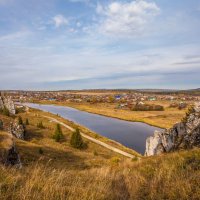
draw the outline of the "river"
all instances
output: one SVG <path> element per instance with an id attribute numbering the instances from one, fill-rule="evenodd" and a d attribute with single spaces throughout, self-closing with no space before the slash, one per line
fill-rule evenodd
<path id="1" fill-rule="evenodd" d="M 160 128 L 156 127 L 140 122 L 131 122 L 114 118 L 103 116 L 82 111 L 69 107 L 64 106 L 46 105 L 36 104 L 30 103 L 26 103 L 25 105 L 55 114 L 57 114 L 64 118 L 79 124 L 86 127 L 94 132 L 113 140 L 118 142 L 140 153 L 140 154 L 144 154 L 145 150 L 146 139 L 153 134 L 155 130 L 161 130 Z"/>

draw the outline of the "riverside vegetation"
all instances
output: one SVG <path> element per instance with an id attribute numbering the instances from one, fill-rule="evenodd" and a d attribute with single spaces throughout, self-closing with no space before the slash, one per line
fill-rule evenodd
<path id="1" fill-rule="evenodd" d="M 28 112 L 20 113 L 16 115 L 21 117 L 23 125 L 27 118 L 30 125 L 26 125 L 25 140 L 15 139 L 16 147 L 19 153 L 23 168 L 10 167 L 0 164 L 0 199 L 33 200 L 39 199 L 44 200 L 54 199 L 85 200 L 89 199 L 100 200 L 120 199 L 118 200 L 139 199 L 198 199 L 200 195 L 200 149 L 196 148 L 150 157 L 146 157 L 129 159 L 84 139 L 77 140 L 87 144 L 87 148 L 78 149 L 71 146 L 71 140 L 73 133 L 64 127 L 60 128 L 53 122 L 48 119 L 43 117 L 44 112 L 32 109 Z M 0 131 L 0 154 L 9 147 L 11 141 L 5 129 L 14 118 L 0 115 L 0 118 L 3 122 L 4 131 Z M 62 132 L 64 138 L 58 142 L 53 139 L 53 135 L 58 132 Z M 63 121 L 69 125 L 74 127 L 78 127 L 71 122 L 61 119 L 60 117 L 45 113 L 45 115 L 53 116 Z M 41 121 L 43 125 L 43 129 L 37 126 Z M 79 127 L 83 132 L 87 130 Z M 76 130 L 76 135 L 80 131 Z"/>

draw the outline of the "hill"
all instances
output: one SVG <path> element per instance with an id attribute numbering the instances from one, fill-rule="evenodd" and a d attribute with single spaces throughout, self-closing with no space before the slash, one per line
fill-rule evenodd
<path id="1" fill-rule="evenodd" d="M 67 199 L 85 200 L 89 199 L 100 200 L 106 199 L 110 200 L 147 199 L 198 199 L 200 194 L 200 185 L 198 184 L 200 180 L 200 149 L 185 150 L 149 157 L 142 157 L 142 159 L 129 159 L 84 139 L 87 144 L 87 148 L 79 150 L 70 146 L 70 139 L 72 132 L 62 126 L 64 138 L 59 142 L 54 141 L 52 138 L 56 124 L 52 121 L 42 116 L 42 112 L 32 109 L 27 112 L 19 113 L 24 123 L 28 119 L 30 125 L 26 125 L 25 140 L 15 139 L 16 147 L 19 153 L 23 168 L 10 167 L 0 164 L 0 199 L 33 200 Z M 10 141 L 9 134 L 5 131 L 0 131 L 0 148 L 2 152 L 10 147 Z M 9 121 L 14 121 L 14 117 L 6 117 L 0 114 L 0 119 L 5 120 L 8 127 Z M 72 126 L 76 126 L 72 122 L 64 121 Z M 39 122 L 42 122 L 43 128 L 37 126 Z"/>

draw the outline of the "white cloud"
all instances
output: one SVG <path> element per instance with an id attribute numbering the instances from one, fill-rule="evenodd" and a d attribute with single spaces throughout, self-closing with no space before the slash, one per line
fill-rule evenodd
<path id="1" fill-rule="evenodd" d="M 69 22 L 67 18 L 66 18 L 62 15 L 58 14 L 60 15 L 57 15 L 53 17 L 53 21 L 55 25 L 56 28 L 60 27 L 64 25 L 68 25 Z"/>
<path id="2" fill-rule="evenodd" d="M 145 27 L 153 18 L 154 17 L 159 14 L 160 10 L 158 6 L 153 2 L 147 2 L 143 0 L 136 0 L 138 1 L 133 1 L 129 3 L 115 2 L 113 2 L 106 6 L 103 6 L 100 4 L 97 5 L 96 11 L 99 15 L 101 19 L 100 26 L 100 31 L 106 34 L 117 35 L 126 35 L 124 36 L 131 35 L 140 34 L 144 29 Z"/>

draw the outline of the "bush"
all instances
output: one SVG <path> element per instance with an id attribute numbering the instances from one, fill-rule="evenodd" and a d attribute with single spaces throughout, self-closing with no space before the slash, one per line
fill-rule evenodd
<path id="1" fill-rule="evenodd" d="M 23 121 L 21 116 L 18 116 L 18 123 L 19 125 L 23 125 Z"/>
<path id="2" fill-rule="evenodd" d="M 163 111 L 164 109 L 164 107 L 160 105 L 156 105 L 144 104 L 137 104 L 131 109 L 134 111 Z"/>
<path id="3" fill-rule="evenodd" d="M 38 152 L 40 153 L 38 154 L 43 154 L 44 153 L 42 148 L 39 148 Z"/>
<path id="4" fill-rule="evenodd" d="M 84 143 L 82 139 L 82 137 L 80 133 L 79 129 L 76 129 L 73 133 L 71 137 L 70 143 L 72 147 L 79 149 L 83 148 L 84 147 Z"/>
<path id="5" fill-rule="evenodd" d="M 4 121 L 0 120 L 0 130 L 3 130 L 3 122 Z"/>
<path id="6" fill-rule="evenodd" d="M 41 120 L 37 125 L 38 128 L 43 129 L 45 128 Z"/>
<path id="7" fill-rule="evenodd" d="M 9 111 L 5 106 L 2 110 L 2 114 L 6 116 L 10 116 L 10 112 Z"/>
<path id="8" fill-rule="evenodd" d="M 23 107 L 17 107 L 16 110 L 16 114 L 23 113 L 25 112 L 25 108 Z"/>
<path id="9" fill-rule="evenodd" d="M 62 139 L 64 138 L 61 127 L 60 128 L 60 124 L 57 124 L 56 127 L 53 137 L 53 139 L 57 142 L 58 142 Z"/>
<path id="10" fill-rule="evenodd" d="M 187 123 L 188 118 L 190 114 L 194 113 L 195 111 L 193 106 L 191 106 L 190 108 L 189 106 L 187 113 L 186 111 L 186 115 L 182 118 L 181 122 L 185 124 L 186 123 Z"/>
<path id="11" fill-rule="evenodd" d="M 26 125 L 29 125 L 29 121 L 27 117 L 26 119 L 26 123 L 25 121 Z"/>

